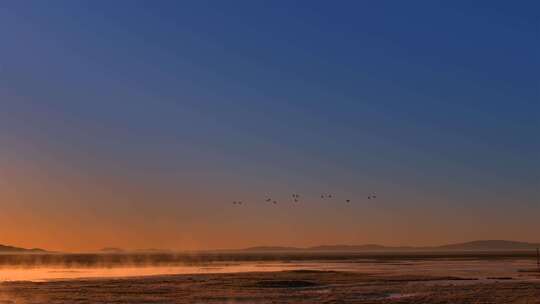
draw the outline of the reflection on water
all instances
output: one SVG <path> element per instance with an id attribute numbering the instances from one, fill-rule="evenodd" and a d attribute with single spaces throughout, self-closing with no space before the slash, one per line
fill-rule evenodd
<path id="1" fill-rule="evenodd" d="M 489 278 L 538 279 L 538 277 L 525 273 L 520 273 L 519 269 L 526 269 L 531 267 L 531 260 L 522 258 L 508 259 L 414 259 L 388 260 L 360 258 L 349 260 L 310 260 L 306 259 L 293 261 L 288 260 L 280 261 L 273 260 L 267 261 L 262 260 L 250 261 L 209 261 L 202 263 L 184 263 L 152 265 L 116 265 L 84 267 L 79 265 L 74 267 L 60 264 L 46 265 L 9 265 L 3 264 L 0 268 L 0 281 L 39 281 L 90 278 L 115 278 L 160 275 L 188 274 L 227 273 L 252 272 L 262 272 L 292 270 L 350 271 L 383 275 L 426 275 L 451 276 L 484 280 Z"/>
<path id="2" fill-rule="evenodd" d="M 279 266 L 270 264 L 266 266 L 252 264 L 248 263 L 222 264 L 216 263 L 216 265 L 211 267 L 203 266 L 143 266 L 113 267 L 105 268 L 101 267 L 85 268 L 64 268 L 56 267 L 10 268 L 8 267 L 0 268 L 0 281 L 42 281 L 64 279 L 93 278 L 106 278 L 127 277 L 160 275 L 185 274 L 214 273 L 232 273 L 258 271 L 274 271 L 281 270 Z"/>

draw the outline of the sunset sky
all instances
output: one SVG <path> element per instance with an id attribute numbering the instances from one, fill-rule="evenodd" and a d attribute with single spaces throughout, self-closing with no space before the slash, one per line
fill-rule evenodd
<path id="1" fill-rule="evenodd" d="M 239 248 L 260 245 L 306 246 L 328 244 L 434 245 L 480 239 L 505 239 L 540 242 L 540 3 L 529 1 L 234 1 L 1 1 L 0 14 L 0 244 L 70 251 L 96 250 L 103 247 L 193 249 Z M 299 204 L 291 204 L 291 193 L 303 195 Z M 320 200 L 320 193 L 334 193 L 335 200 Z M 280 202 L 274 206 L 263 201 L 268 195 Z M 375 190 L 377 200 L 366 199 Z M 241 206 L 231 204 L 238 199 L 245 203 Z"/>

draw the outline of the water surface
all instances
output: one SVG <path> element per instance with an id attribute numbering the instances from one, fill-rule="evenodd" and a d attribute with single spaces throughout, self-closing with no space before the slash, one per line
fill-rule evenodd
<path id="1" fill-rule="evenodd" d="M 86 259 L 77 258 L 68 263 L 59 263 L 57 257 L 25 257 L 6 259 L 0 264 L 0 281 L 40 281 L 74 279 L 91 278 L 114 278 L 182 274 L 232 273 L 253 272 L 267 272 L 289 270 L 304 270 L 349 271 L 380 275 L 417 275 L 448 276 L 481 280 L 491 279 L 534 280 L 538 279 L 538 274 L 520 272 L 520 270 L 534 268 L 534 260 L 520 256 L 500 258 L 487 258 L 482 256 L 422 258 L 406 256 L 401 257 L 375 256 L 356 256 L 343 258 L 339 256 L 331 256 L 326 258 L 303 256 L 299 258 L 270 255 L 266 258 L 242 255 L 241 257 L 232 259 L 222 257 L 214 259 L 177 259 L 154 257 L 147 257 L 142 261 L 133 257 L 111 256 L 90 256 Z M 16 261 L 10 264 L 4 261 Z"/>

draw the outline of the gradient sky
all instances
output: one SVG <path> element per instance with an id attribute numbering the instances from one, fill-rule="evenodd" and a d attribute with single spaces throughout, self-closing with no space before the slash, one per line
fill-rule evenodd
<path id="1" fill-rule="evenodd" d="M 84 251 L 104 247 L 194 249 L 236 248 L 259 245 L 379 244 L 394 245 L 432 245 L 480 239 L 540 240 L 540 4 L 535 1 L 235 1 L 1 1 L 0 11 L 0 243 L 57 250 Z M 332 192 L 339 198 L 333 202 L 316 199 L 323 192 Z M 304 195 L 299 205 L 289 203 L 293 191 Z M 281 202 L 275 207 L 262 202 L 267 194 Z M 365 198 L 372 190 L 379 194 L 376 202 Z M 244 207 L 232 206 L 232 200 L 244 200 Z"/>

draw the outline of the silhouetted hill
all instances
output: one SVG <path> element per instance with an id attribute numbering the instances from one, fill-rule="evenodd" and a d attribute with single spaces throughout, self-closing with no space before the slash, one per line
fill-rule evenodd
<path id="1" fill-rule="evenodd" d="M 540 247 L 540 243 L 532 243 L 512 241 L 500 240 L 481 240 L 477 241 L 474 241 L 463 243 L 446 245 L 437 247 L 438 249 L 443 250 L 528 250 L 538 248 Z"/>
<path id="2" fill-rule="evenodd" d="M 376 251 L 397 250 L 411 250 L 416 248 L 414 247 L 396 247 L 386 246 L 374 244 L 368 244 L 364 245 L 326 245 L 311 247 L 308 248 L 308 250 L 323 251 Z"/>
<path id="3" fill-rule="evenodd" d="M 174 251 L 167 249 L 154 248 L 136 249 L 126 249 L 115 247 L 106 247 L 99 250 L 100 253 L 111 254 L 152 254 L 169 253 L 173 253 Z"/>
<path id="4" fill-rule="evenodd" d="M 262 246 L 246 248 L 244 251 L 337 251 L 344 252 L 367 251 L 479 251 L 502 250 L 531 250 L 536 248 L 540 248 L 540 243 L 531 243 L 514 241 L 498 240 L 481 240 L 476 241 L 438 246 L 415 247 L 411 246 L 386 246 L 374 244 L 358 245 L 324 245 L 304 248 L 292 247 L 270 246 Z"/>
<path id="5" fill-rule="evenodd" d="M 43 253 L 48 251 L 42 249 L 36 248 L 29 249 L 16 247 L 5 245 L 0 245 L 0 253 Z"/>

